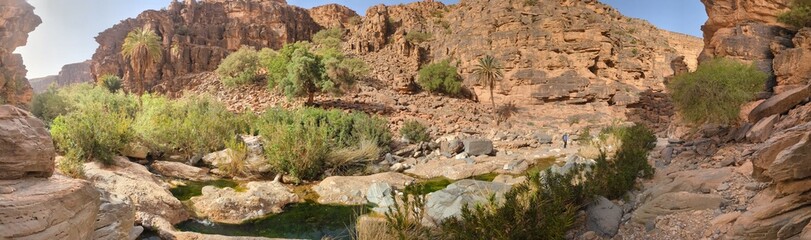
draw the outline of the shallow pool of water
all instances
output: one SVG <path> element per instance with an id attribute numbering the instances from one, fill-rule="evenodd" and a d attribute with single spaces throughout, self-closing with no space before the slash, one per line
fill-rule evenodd
<path id="1" fill-rule="evenodd" d="M 182 231 L 188 231 L 209 234 L 216 234 L 230 236 L 258 236 L 274 238 L 319 239 L 326 237 L 333 239 L 351 239 L 349 230 L 354 228 L 355 219 L 362 213 L 368 212 L 368 208 L 364 206 L 344 206 L 319 204 L 312 202 L 307 202 L 288 205 L 283 212 L 269 217 L 240 224 L 227 224 L 215 223 L 205 220 L 190 220 L 179 224 L 175 227 Z"/>
<path id="2" fill-rule="evenodd" d="M 202 188 L 206 186 L 213 186 L 221 188 L 229 187 L 239 191 L 239 184 L 233 181 L 224 179 L 220 179 L 218 180 L 197 182 L 193 181 L 184 181 L 185 186 L 178 186 L 170 189 L 171 194 L 182 201 L 188 200 L 192 197 L 202 195 Z"/>

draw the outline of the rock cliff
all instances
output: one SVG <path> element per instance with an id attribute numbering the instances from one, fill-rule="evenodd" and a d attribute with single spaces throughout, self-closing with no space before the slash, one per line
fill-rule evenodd
<path id="1" fill-rule="evenodd" d="M 31 79 L 29 81 L 33 89 L 34 93 L 39 93 L 44 92 L 52 83 L 57 87 L 63 87 L 78 83 L 93 82 L 93 78 L 90 72 L 90 60 L 82 62 L 64 65 L 58 75 L 49 76 L 41 78 Z"/>
<path id="2" fill-rule="evenodd" d="M 26 78 L 27 71 L 24 66 L 21 55 L 13 53 L 17 48 L 26 45 L 28 36 L 42 21 L 33 11 L 33 7 L 23 0 L 2 0 L 0 3 L 0 104 L 4 103 L 21 106 L 25 106 L 30 102 L 33 95 L 32 89 Z"/>
<path id="3" fill-rule="evenodd" d="M 173 1 L 167 9 L 158 11 L 151 10 L 141 13 L 137 18 L 125 20 L 95 37 L 100 46 L 92 58 L 91 71 L 94 78 L 106 74 L 113 74 L 123 76 L 125 88 L 132 91 L 176 91 L 183 87 L 187 82 L 174 82 L 174 78 L 188 74 L 214 70 L 225 56 L 243 46 L 279 48 L 285 43 L 310 39 L 310 36 L 322 28 L 306 9 L 288 5 L 284 0 L 260 1 L 239 1 L 209 0 L 199 1 L 189 0 L 182 3 Z M 162 58 L 149 66 L 143 79 L 133 79 L 131 66 L 121 55 L 121 46 L 126 35 L 135 28 L 147 26 L 154 30 L 161 38 Z M 352 12 L 345 8 L 334 6 L 327 9 L 314 9 L 318 16 L 318 21 L 334 23 L 338 19 L 348 19 Z M 328 13 L 330 8 L 344 13 Z M 162 89 L 152 89 L 160 83 Z M 142 85 L 144 89 L 133 89 Z"/>
<path id="4" fill-rule="evenodd" d="M 703 27 L 705 45 L 701 56 L 702 60 L 718 57 L 726 57 L 754 63 L 762 70 L 768 73 L 773 73 L 775 53 L 791 46 L 791 39 L 792 31 L 777 21 L 777 16 L 781 13 L 787 11 L 790 0 L 701 0 L 706 7 L 706 11 L 709 18 Z M 777 86 L 777 80 L 772 77 L 766 87 L 770 90 Z"/>
<path id="5" fill-rule="evenodd" d="M 527 102 L 561 101 L 576 104 L 598 101 L 624 104 L 636 102 L 639 92 L 649 88 L 662 89 L 664 77 L 671 75 L 670 61 L 681 56 L 691 59 L 697 57 L 696 48 L 701 45 L 700 39 L 659 30 L 644 21 L 625 17 L 612 8 L 596 1 L 566 1 L 554 0 L 540 1 L 534 5 L 519 1 L 464 0 L 455 5 L 447 6 L 433 0 L 394 6 L 374 6 L 368 10 L 362 24 L 351 27 L 348 50 L 360 55 L 373 66 L 376 77 L 406 90 L 411 85 L 420 66 L 440 59 L 450 59 L 456 63 L 469 86 L 474 85 L 475 79 L 471 74 L 478 59 L 488 54 L 494 55 L 504 66 L 505 79 L 498 90 L 503 94 L 508 94 Z M 424 41 L 416 41 L 411 38 L 416 32 L 429 37 Z"/>

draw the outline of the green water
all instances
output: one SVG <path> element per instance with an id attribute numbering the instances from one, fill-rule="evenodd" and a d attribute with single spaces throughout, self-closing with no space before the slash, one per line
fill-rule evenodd
<path id="1" fill-rule="evenodd" d="M 543 171 L 544 171 L 556 164 L 556 162 L 557 158 L 553 157 L 547 157 L 549 158 L 545 158 L 537 159 L 535 163 L 528 169 L 527 169 L 526 173 L 530 175 L 536 175 Z"/>
<path id="2" fill-rule="evenodd" d="M 441 190 L 446 188 L 446 187 L 454 182 L 446 178 L 442 177 L 437 177 L 418 182 L 405 188 L 404 192 L 408 194 L 415 195 L 423 195 Z"/>
<path id="3" fill-rule="evenodd" d="M 178 199 L 182 201 L 188 200 L 192 197 L 202 195 L 202 188 L 206 186 L 214 186 L 219 188 L 223 188 L 228 187 L 233 188 L 238 191 L 240 190 L 238 183 L 230 180 L 222 179 L 218 180 L 197 182 L 191 181 L 185 181 L 185 186 L 178 186 L 171 189 L 170 188 L 170 192 Z"/>
<path id="4" fill-rule="evenodd" d="M 493 173 L 484 174 L 471 177 L 470 179 L 482 181 L 492 182 L 498 175 L 501 175 L 498 173 L 493 172 Z"/>
<path id="5" fill-rule="evenodd" d="M 310 202 L 287 205 L 282 213 L 276 214 L 263 219 L 255 220 L 240 224 L 229 224 L 213 223 L 205 221 L 191 220 L 175 225 L 179 230 L 209 234 L 216 234 L 230 236 L 258 236 L 274 238 L 319 239 L 326 237 L 333 239 L 350 239 L 350 229 L 354 229 L 354 221 L 361 212 L 368 212 L 367 206 L 350 206 L 324 205 Z"/>

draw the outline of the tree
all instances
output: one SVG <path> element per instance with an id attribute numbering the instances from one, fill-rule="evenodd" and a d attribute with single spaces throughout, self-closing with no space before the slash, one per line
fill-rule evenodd
<path id="1" fill-rule="evenodd" d="M 144 83 L 143 85 L 147 67 L 151 64 L 159 62 L 162 57 L 161 39 L 150 27 L 144 27 L 140 28 L 136 28 L 129 32 L 123 42 L 121 53 L 124 58 L 129 60 L 133 71 L 138 75 L 129 78 L 130 82 L 135 81 L 137 84 L 135 91 L 140 94 L 144 92 Z"/>
<path id="2" fill-rule="evenodd" d="M 496 106 L 494 100 L 493 90 L 495 86 L 495 82 L 501 80 L 503 73 L 500 66 L 498 62 L 493 56 L 488 55 L 483 58 L 479 60 L 479 62 L 474 70 L 474 73 L 478 78 L 480 84 L 484 85 L 490 89 L 490 94 L 491 102 L 495 112 Z"/>
<path id="3" fill-rule="evenodd" d="M 121 87 L 121 79 L 117 76 L 109 74 L 100 77 L 97 82 L 97 85 L 106 89 L 113 93 L 117 92 Z"/>
<path id="4" fill-rule="evenodd" d="M 314 94 L 320 91 L 329 90 L 335 87 L 334 83 L 325 78 L 324 67 L 319 56 L 315 55 L 306 49 L 297 49 L 292 55 L 289 65 L 287 67 L 288 73 L 286 78 L 282 83 L 283 90 L 288 97 L 292 97 L 307 96 L 307 104 L 312 104 L 314 99 Z"/>

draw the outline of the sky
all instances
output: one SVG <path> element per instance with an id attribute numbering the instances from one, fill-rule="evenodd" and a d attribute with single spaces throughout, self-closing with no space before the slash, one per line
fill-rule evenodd
<path id="1" fill-rule="evenodd" d="M 98 45 L 93 38 L 99 33 L 127 18 L 135 17 L 146 9 L 160 9 L 167 6 L 171 0 L 27 0 L 35 9 L 35 13 L 41 17 L 43 22 L 35 31 L 31 33 L 26 46 L 17 49 L 16 53 L 21 53 L 28 70 L 28 78 L 35 78 L 58 74 L 63 65 L 90 60 Z M 700 26 L 706 21 L 707 17 L 703 6 L 699 0 L 601 0 L 617 9 L 626 16 L 645 19 L 660 28 L 701 37 Z M 342 4 L 353 9 L 361 15 L 371 6 L 382 3 L 388 6 L 411 1 L 407 0 L 288 0 L 289 4 L 307 8 L 332 3 Z M 455 3 L 459 0 L 441 0 L 447 4 Z"/>

